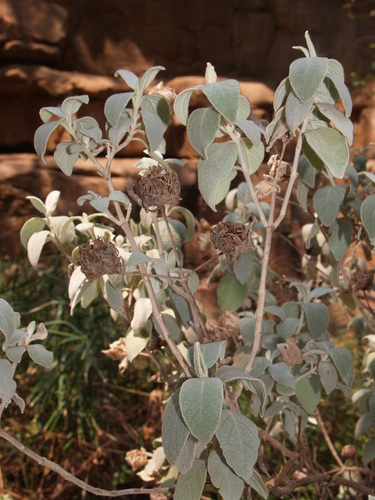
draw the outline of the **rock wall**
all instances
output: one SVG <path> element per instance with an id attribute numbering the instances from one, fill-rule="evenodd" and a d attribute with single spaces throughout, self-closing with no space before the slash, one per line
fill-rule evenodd
<path id="1" fill-rule="evenodd" d="M 24 218 L 33 214 L 24 198 L 28 193 L 43 197 L 52 189 L 62 189 L 68 198 L 65 202 L 70 210 L 74 211 L 76 197 L 98 181 L 88 169 L 84 176 L 80 167 L 69 181 L 49 162 L 45 168 L 33 154 L 33 135 L 40 123 L 39 108 L 49 105 L 58 105 L 69 95 L 90 94 L 90 103 L 84 110 L 85 114 L 91 114 L 104 126 L 103 109 L 105 99 L 112 93 L 126 90 L 123 84 L 112 76 L 118 68 L 127 68 L 140 75 L 151 65 L 162 64 L 167 70 L 160 75 L 176 92 L 203 81 L 206 62 L 211 61 L 220 76 L 240 79 L 242 93 L 247 96 L 257 117 L 271 119 L 273 92 L 279 82 L 287 73 L 289 64 L 297 55 L 291 46 L 304 45 L 304 31 L 308 29 L 319 54 L 341 60 L 348 78 L 352 71 L 369 74 L 373 58 L 370 47 L 373 36 L 373 18 L 354 4 L 356 19 L 350 20 L 341 0 L 214 0 L 181 2 L 173 0 L 42 0 L 0 0 L 0 207 L 4 220 L 10 219 L 9 226 L 0 238 L 0 247 L 12 248 L 17 232 Z M 375 86 L 370 84 L 365 88 L 357 88 L 354 93 L 355 146 L 367 145 L 375 139 Z M 190 159 L 193 171 L 196 154 L 188 143 L 184 129 L 174 117 L 167 132 L 168 155 Z M 141 148 L 134 146 L 125 152 L 129 160 L 124 159 L 118 177 L 126 178 L 130 173 L 131 166 L 142 153 Z M 55 135 L 47 153 L 53 153 L 55 143 L 63 137 Z"/>

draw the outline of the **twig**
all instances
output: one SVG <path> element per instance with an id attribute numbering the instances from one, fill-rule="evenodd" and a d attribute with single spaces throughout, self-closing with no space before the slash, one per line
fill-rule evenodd
<path id="1" fill-rule="evenodd" d="M 84 490 L 97 496 L 114 497 L 119 497 L 125 495 L 135 495 L 151 493 L 158 494 L 166 493 L 171 490 L 168 488 L 158 488 L 152 489 L 132 488 L 120 490 L 107 490 L 100 488 L 94 487 L 83 481 L 77 478 L 59 465 L 39 455 L 24 445 L 4 430 L 5 429 L 0 428 L 0 436 L 14 446 L 18 450 L 25 455 L 29 457 L 43 467 L 47 467 L 54 472 L 58 474 L 66 480 Z"/>
<path id="2" fill-rule="evenodd" d="M 318 408 L 316 408 L 315 413 L 319 427 L 330 450 L 332 455 L 340 467 L 342 469 L 346 467 L 340 458 L 332 442 L 328 433 L 324 422 L 321 416 L 320 412 Z"/>

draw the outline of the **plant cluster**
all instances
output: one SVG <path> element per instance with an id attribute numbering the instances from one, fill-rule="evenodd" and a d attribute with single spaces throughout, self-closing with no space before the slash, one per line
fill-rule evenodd
<path id="1" fill-rule="evenodd" d="M 289 74 L 276 89 L 274 104 L 275 118 L 265 127 L 252 118 L 251 108 L 236 80 L 219 80 L 211 63 L 206 66 L 206 83 L 184 90 L 174 99 L 173 92 L 159 85 L 147 94 L 146 90 L 163 67 L 151 67 L 140 79 L 127 69 L 116 72 L 131 90 L 109 97 L 104 108 L 106 120 L 105 136 L 94 118 L 75 116 L 89 96 L 68 97 L 60 107 L 45 107 L 39 112 L 44 123 L 35 133 L 35 150 L 44 159 L 48 140 L 57 127 L 64 127 L 72 140 L 58 144 L 54 157 L 64 174 L 70 176 L 79 157 L 92 162 L 108 187 L 108 195 L 103 197 L 90 190 L 78 199 L 79 206 L 88 203 L 97 211 L 93 215 L 54 216 L 60 193 L 52 191 L 44 202 L 33 196 L 28 198 L 41 215 L 26 222 L 20 234 L 31 264 L 37 267 L 44 244 L 51 241 L 71 264 L 69 295 L 72 313 L 78 305 L 85 308 L 101 295 L 108 304 L 110 315 L 115 322 L 120 316 L 127 326 L 125 337 L 111 344 L 108 354 L 119 361 L 126 376 L 126 366 L 146 349 L 169 388 L 161 435 L 150 458 L 141 449 L 128 454 L 127 459 L 145 482 L 158 486 L 152 490 L 140 489 L 132 493 L 173 494 L 175 499 L 200 499 L 208 480 L 224 499 L 250 498 L 252 489 L 264 498 L 291 494 L 295 489 L 313 483 L 320 498 L 330 491 L 372 493 L 375 473 L 368 467 L 375 457 L 375 440 L 369 439 L 364 452 L 364 467 L 352 467 L 342 460 L 332 444 L 318 410 L 319 401 L 338 389 L 351 399 L 354 376 L 352 352 L 335 344 L 328 331 L 330 318 L 329 305 L 341 301 L 348 312 L 350 322 L 365 333 L 374 332 L 375 324 L 369 294 L 373 287 L 373 272 L 367 259 L 375 245 L 375 195 L 371 193 L 375 176 L 358 164 L 359 154 L 351 162 L 348 144 L 352 143 L 351 101 L 340 62 L 317 55 L 307 32 L 307 48 L 298 47 L 304 54 L 290 65 Z M 186 125 L 189 141 L 199 154 L 198 187 L 205 202 L 213 211 L 225 199 L 227 216 L 211 230 L 210 239 L 217 250 L 216 263 L 209 280 L 218 279 L 217 298 L 221 313 L 219 324 L 208 328 L 195 296 L 199 283 L 198 271 L 185 268 L 183 245 L 194 237 L 195 219 L 187 209 L 178 205 L 181 185 L 172 166 L 182 161 L 165 158 L 164 134 L 169 122 L 172 103 L 176 116 Z M 270 256 L 273 239 L 292 203 L 297 203 L 312 221 L 302 227 L 301 279 L 290 279 L 286 286 L 295 292 L 295 300 L 282 301 L 276 292 L 283 280 L 271 268 Z M 17 315 L 5 301 L 0 303 L 0 327 L 6 338 L 3 349 L 9 360 L 1 360 L 0 384 L 1 412 L 12 400 L 19 404 L 13 371 L 26 347 L 33 360 L 41 362 L 24 339 L 33 339 L 31 326 L 26 333 L 18 329 Z M 362 413 L 355 430 L 358 438 L 375 426 L 375 336 L 370 333 L 365 361 L 366 384 L 352 397 Z M 114 189 L 111 171 L 112 159 L 133 140 L 143 144 L 146 156 L 138 162 L 140 177 L 138 188 L 129 180 L 127 194 Z M 312 426 L 320 429 L 339 467 L 333 471 L 317 471 L 310 457 L 306 431 Z M 23 447 L 22 451 L 87 490 L 100 495 L 117 496 L 131 491 L 104 492 L 70 477 L 65 471 Z M 283 465 L 271 470 L 263 459 L 266 446 L 279 452 Z M 210 105 L 192 111 L 188 105 L 194 92 L 203 92 Z M 132 218 L 132 200 L 141 207 L 139 223 Z M 0 428 L 0 436 L 22 449 L 10 435 Z M 236 175 L 243 179 L 235 189 L 229 190 Z M 154 354 L 157 350 L 166 358 L 161 364 Z"/>

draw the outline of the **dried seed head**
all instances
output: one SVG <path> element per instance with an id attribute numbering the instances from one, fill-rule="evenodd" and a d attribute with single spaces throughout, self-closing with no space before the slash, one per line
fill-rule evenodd
<path id="1" fill-rule="evenodd" d="M 352 289 L 353 291 L 366 290 L 371 290 L 373 282 L 374 277 L 374 273 L 372 271 L 357 269 L 353 275 L 352 278 Z"/>
<path id="2" fill-rule="evenodd" d="M 164 85 L 164 82 L 161 81 L 155 86 L 150 90 L 149 94 L 154 94 L 159 95 L 165 98 L 169 105 L 170 111 L 172 114 L 173 110 L 173 105 L 174 101 L 176 98 L 176 93 L 174 89 L 170 87 Z"/>
<path id="3" fill-rule="evenodd" d="M 342 457 L 346 459 L 351 459 L 355 458 L 358 454 L 356 447 L 352 444 L 348 444 L 343 447 L 341 453 Z"/>
<path id="4" fill-rule="evenodd" d="M 140 197 L 144 208 L 147 212 L 152 207 L 163 208 L 167 204 L 173 204 L 178 203 L 181 189 L 180 183 L 175 172 L 161 165 L 160 165 L 150 167 L 146 173 L 141 178 L 139 183 L 140 189 Z"/>
<path id="5" fill-rule="evenodd" d="M 237 337 L 239 333 L 239 317 L 237 313 L 235 312 L 225 311 L 219 316 L 218 320 L 219 326 L 225 329 L 228 335 L 228 337 Z"/>
<path id="6" fill-rule="evenodd" d="M 127 452 L 125 458 L 126 462 L 130 465 L 133 471 L 135 471 L 143 467 L 147 464 L 147 455 L 146 451 L 142 446 L 142 448 L 138 450 L 138 449 L 131 450 Z"/>
<path id="7" fill-rule="evenodd" d="M 115 245 L 101 237 L 99 237 L 93 241 L 83 244 L 79 248 L 79 262 L 81 266 L 81 270 L 86 276 L 88 280 L 98 279 L 104 275 L 109 274 L 124 274 L 125 270 L 125 263 L 119 255 L 118 251 Z"/>
<path id="8" fill-rule="evenodd" d="M 210 237 L 216 248 L 224 253 L 226 257 L 233 261 L 241 255 L 241 254 L 246 253 L 252 250 L 251 238 L 252 229 L 255 221 L 248 227 L 241 223 L 233 222 L 220 222 L 212 229 Z"/>

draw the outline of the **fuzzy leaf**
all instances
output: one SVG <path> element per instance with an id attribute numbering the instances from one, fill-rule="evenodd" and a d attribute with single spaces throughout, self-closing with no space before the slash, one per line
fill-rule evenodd
<path id="1" fill-rule="evenodd" d="M 305 132 L 304 136 L 309 146 L 328 169 L 335 178 L 343 178 L 346 169 L 349 162 L 349 152 L 346 138 L 337 130 L 330 128 L 320 128 L 313 130 L 309 130 Z"/>
<path id="2" fill-rule="evenodd" d="M 310 414 L 314 412 L 316 408 L 319 403 L 321 395 L 321 386 L 318 375 L 312 375 L 309 377 L 305 377 L 296 382 L 296 396 L 300 403 L 302 407 L 306 412 Z"/>
<path id="3" fill-rule="evenodd" d="M 190 432 L 183 419 L 179 404 L 179 399 L 180 389 L 178 389 L 169 400 L 167 404 L 163 415 L 162 432 L 162 442 L 166 457 L 170 465 L 174 465 L 179 456 L 182 449 L 189 436 Z"/>
<path id="4" fill-rule="evenodd" d="M 212 83 L 206 85 L 201 88 L 203 92 L 216 110 L 231 122 L 234 122 L 236 118 L 236 114 L 239 102 L 240 92 L 239 83 L 235 80 L 224 80 L 224 81 Z"/>
<path id="5" fill-rule="evenodd" d="M 365 467 L 369 467 L 368 466 L 375 458 L 375 439 L 372 439 L 366 443 L 363 453 L 363 462 Z M 371 497 L 370 495 L 368 500 L 375 499 L 375 496 Z"/>
<path id="6" fill-rule="evenodd" d="M 215 365 L 216 361 L 224 359 L 225 353 L 226 341 L 218 341 L 204 344 L 200 344 L 200 350 L 202 354 L 204 362 L 208 369 Z M 187 353 L 186 358 L 190 366 L 194 366 L 194 345 L 188 349 Z"/>
<path id="7" fill-rule="evenodd" d="M 112 95 L 106 100 L 104 108 L 104 113 L 107 120 L 113 127 L 118 127 L 120 119 L 129 102 L 133 96 L 135 92 L 126 92 Z"/>
<path id="8" fill-rule="evenodd" d="M 327 186 L 320 189 L 315 193 L 313 200 L 314 209 L 317 213 L 322 223 L 326 226 L 330 226 L 334 222 L 338 215 L 340 211 L 341 205 L 345 197 L 346 190 L 345 186 Z"/>
<path id="9" fill-rule="evenodd" d="M 224 458 L 220 452 L 213 450 L 210 454 L 208 460 L 208 471 L 213 485 L 218 489 L 220 494 L 224 500 L 238 500 L 241 498 L 244 486 L 242 479 L 240 479 L 226 463 Z"/>
<path id="10" fill-rule="evenodd" d="M 235 124 L 255 146 L 258 146 L 260 142 L 261 138 L 260 130 L 259 128 L 253 121 L 249 120 L 242 120 L 236 119 Z"/>
<path id="11" fill-rule="evenodd" d="M 150 298 L 139 298 L 135 303 L 133 315 L 133 318 L 130 325 L 136 335 L 138 333 L 145 327 L 147 321 L 152 313 L 152 306 Z"/>
<path id="12" fill-rule="evenodd" d="M 186 380 L 182 385 L 179 399 L 181 412 L 185 422 L 194 436 L 205 444 L 211 440 L 219 424 L 222 409 L 223 397 L 223 383 L 218 378 L 195 378 Z"/>
<path id="13" fill-rule="evenodd" d="M 335 75 L 331 73 L 329 76 L 330 79 L 334 85 L 340 97 L 345 110 L 345 113 L 346 117 L 350 117 L 352 110 L 352 102 L 349 90 L 343 81 L 342 78 Z"/>
<path id="14" fill-rule="evenodd" d="M 0 359 L 0 398 L 7 404 L 9 404 L 16 391 L 17 385 L 12 376 L 12 368 L 11 364 L 8 360 L 4 359 Z"/>
<path id="15" fill-rule="evenodd" d="M 242 285 L 233 275 L 226 275 L 221 278 L 217 291 L 218 303 L 221 311 L 236 311 L 242 304 L 246 296 L 247 289 L 246 285 Z"/>
<path id="16" fill-rule="evenodd" d="M 53 356 L 52 352 L 48 351 L 45 347 L 39 344 L 31 344 L 27 346 L 27 350 L 30 357 L 34 362 L 46 368 L 50 368 L 52 366 Z"/>
<path id="17" fill-rule="evenodd" d="M 6 300 L 0 298 L 0 331 L 2 331 L 6 338 L 7 343 L 13 334 L 17 326 L 16 323 L 15 314 L 12 308 Z"/>
<path id="18" fill-rule="evenodd" d="M 338 219 L 331 225 L 330 230 L 331 233 L 328 240 L 328 244 L 331 251 L 337 260 L 340 261 L 344 257 L 350 246 L 352 238 L 353 231 L 352 226 L 350 222 Z"/>
<path id="19" fill-rule="evenodd" d="M 260 142 L 255 146 L 250 140 L 246 138 L 242 138 L 240 141 L 240 147 L 242 151 L 243 155 L 246 160 L 246 164 L 242 167 L 247 169 L 250 174 L 255 173 L 258 169 L 264 159 L 264 146 L 262 142 Z"/>
<path id="20" fill-rule="evenodd" d="M 316 338 L 325 333 L 328 327 L 330 315 L 329 311 L 326 305 L 321 303 L 313 302 L 314 303 L 301 304 L 304 311 L 306 318 L 307 325 L 312 335 Z"/>
<path id="21" fill-rule="evenodd" d="M 317 103 L 316 105 L 320 112 L 330 120 L 335 126 L 347 139 L 350 145 L 353 141 L 353 124 L 351 120 L 347 118 L 343 112 L 339 110 L 336 106 L 328 103 Z"/>
<path id="22" fill-rule="evenodd" d="M 242 414 L 226 409 L 222 413 L 221 420 L 216 432 L 216 436 L 220 444 L 227 463 L 234 471 L 237 475 L 246 481 L 251 477 L 255 463 L 257 459 L 259 446 L 260 442 L 256 425 Z"/>
<path id="23" fill-rule="evenodd" d="M 140 81 L 139 86 L 139 93 L 143 94 L 144 92 L 152 82 L 160 71 L 166 69 L 162 66 L 156 66 L 149 68 L 143 75 Z"/>
<path id="24" fill-rule="evenodd" d="M 187 133 L 191 144 L 200 155 L 201 157 L 206 158 L 207 147 L 213 142 L 220 123 L 220 114 L 212 107 L 208 107 L 206 108 L 200 108 L 193 111 L 189 117 L 187 124 Z"/>
<path id="25" fill-rule="evenodd" d="M 327 395 L 329 395 L 336 387 L 338 380 L 338 376 L 337 371 L 335 367 L 331 361 L 320 361 L 318 368 L 318 372 L 320 379 L 322 385 Z"/>
<path id="26" fill-rule="evenodd" d="M 294 378 L 289 369 L 286 363 L 282 362 L 271 365 L 268 369 L 269 373 L 273 380 L 279 384 L 289 388 L 294 389 L 295 387 L 295 383 Z"/>
<path id="27" fill-rule="evenodd" d="M 36 152 L 41 158 L 44 163 L 46 163 L 45 158 L 46 149 L 48 141 L 50 137 L 53 132 L 60 124 L 62 120 L 57 120 L 59 121 L 54 121 L 46 123 L 40 126 L 36 131 L 34 137 L 34 147 Z"/>
<path id="28" fill-rule="evenodd" d="M 313 105 L 313 100 L 312 98 L 305 102 L 301 102 L 301 100 L 296 96 L 294 92 L 290 92 L 287 98 L 285 105 L 285 113 L 286 123 L 289 129 L 292 133 L 294 135 L 296 129 L 303 121 L 307 117 L 311 110 Z"/>
<path id="29" fill-rule="evenodd" d="M 254 469 L 253 472 L 252 476 L 249 478 L 248 482 L 252 489 L 253 489 L 259 493 L 265 500 L 267 500 L 269 493 L 269 491 L 265 485 L 263 480 L 260 474 Z"/>
<path id="30" fill-rule="evenodd" d="M 72 174 L 74 166 L 79 157 L 79 153 L 70 153 L 70 148 L 72 143 L 69 142 L 65 143 L 59 143 L 54 154 L 54 158 L 59 167 L 65 175 L 69 176 Z"/>
<path id="31" fill-rule="evenodd" d="M 151 322 L 148 322 L 145 328 L 137 334 L 130 328 L 125 338 L 125 342 L 128 358 L 130 362 L 138 356 L 143 350 L 146 346 L 149 340 L 152 325 Z"/>
<path id="32" fill-rule="evenodd" d="M 353 357 L 351 353 L 348 349 L 340 347 L 335 347 L 337 348 L 328 349 L 327 353 L 328 353 L 337 369 L 341 377 L 344 381 L 351 371 L 353 366 Z"/>
<path id="33" fill-rule="evenodd" d="M 374 242 L 375 238 L 375 196 L 374 194 L 367 197 L 363 202 L 361 206 L 360 213 L 362 222 L 366 230 L 371 241 Z"/>
<path id="34" fill-rule="evenodd" d="M 50 231 L 46 230 L 43 230 L 31 235 L 28 241 L 27 248 L 28 258 L 32 267 L 36 267 L 39 261 L 40 255 L 44 245 L 49 241 L 50 235 Z"/>
<path id="35" fill-rule="evenodd" d="M 74 114 L 78 112 L 78 111 L 82 105 L 83 104 L 88 104 L 89 100 L 89 96 L 87 95 L 83 95 L 79 96 L 75 96 L 69 97 L 64 100 L 62 104 L 62 110 L 64 114 L 70 116 L 70 117 Z"/>
<path id="36" fill-rule="evenodd" d="M 274 99 L 274 111 L 276 112 L 283 106 L 288 95 L 291 92 L 292 88 L 290 84 L 290 82 L 289 77 L 285 77 L 278 86 L 275 92 Z"/>
<path id="37" fill-rule="evenodd" d="M 177 481 L 174 496 L 174 500 L 201 500 L 201 497 L 206 479 L 207 472 L 206 465 L 205 461 L 196 459 L 198 460 L 194 460 L 192 467 L 188 473 L 180 475 Z"/>
<path id="38" fill-rule="evenodd" d="M 169 105 L 165 98 L 159 95 L 152 95 L 143 96 L 141 103 L 141 111 L 144 124 L 145 125 L 146 135 L 150 146 L 149 151 L 152 152 L 158 148 L 163 138 L 164 133 L 168 125 L 170 117 Z"/>
<path id="39" fill-rule="evenodd" d="M 137 76 L 132 72 L 128 70 L 126 70 L 120 69 L 122 70 L 117 70 L 114 75 L 116 77 L 120 76 L 131 89 L 135 90 L 136 87 L 139 82 L 139 80 Z"/>
<path id="40" fill-rule="evenodd" d="M 237 156 L 237 146 L 232 142 L 226 142 L 224 143 L 214 143 L 207 147 L 207 159 L 200 159 L 198 163 L 198 187 L 204 199 L 213 211 L 216 211 L 216 205 L 228 194 L 219 192 L 220 183 L 226 180 L 233 169 Z"/>
<path id="41" fill-rule="evenodd" d="M 180 121 L 185 125 L 187 124 L 188 117 L 189 103 L 192 95 L 195 90 L 200 90 L 202 87 L 202 85 L 199 85 L 186 89 L 179 93 L 174 103 L 174 110 L 175 114 Z"/>
<path id="42" fill-rule="evenodd" d="M 320 57 L 310 57 L 308 58 L 300 58 L 292 62 L 290 66 L 289 77 L 290 83 L 297 97 L 304 103 L 310 100 L 314 95 L 323 81 L 327 72 L 328 66 L 328 59 Z"/>

